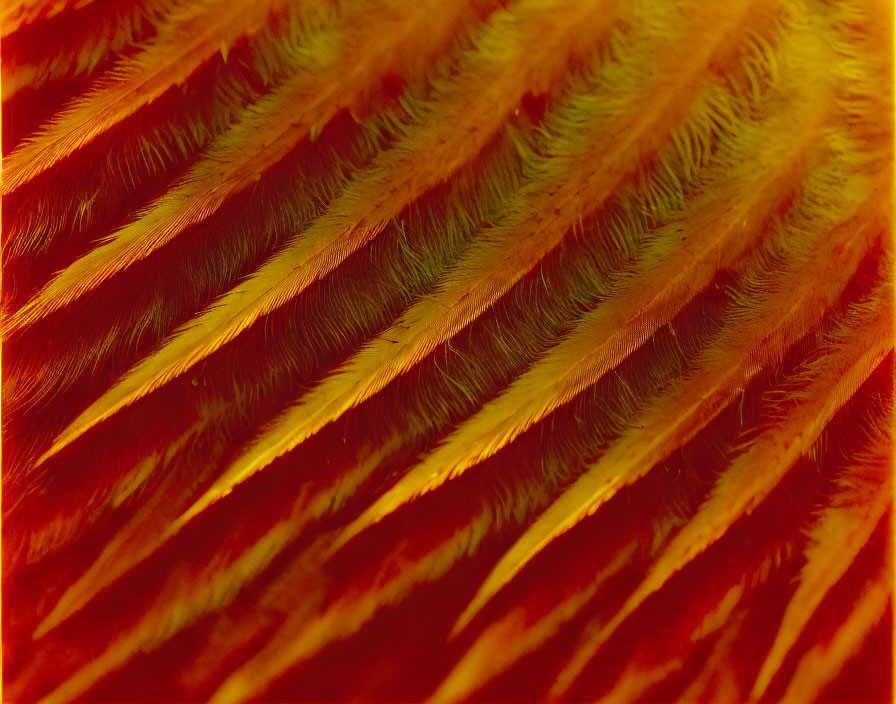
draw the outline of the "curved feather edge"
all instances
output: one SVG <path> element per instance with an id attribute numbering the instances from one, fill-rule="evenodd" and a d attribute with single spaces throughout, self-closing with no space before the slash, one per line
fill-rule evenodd
<path id="1" fill-rule="evenodd" d="M 39 463 L 124 406 L 173 379 L 212 353 L 262 316 L 299 294 L 313 281 L 327 274 L 379 232 L 407 203 L 452 174 L 476 155 L 528 88 L 533 90 L 542 79 L 531 74 L 540 54 L 529 51 L 529 32 L 544 30 L 537 11 L 528 12 L 528 22 L 516 22 L 512 14 L 494 19 L 493 33 L 506 39 L 508 23 L 517 30 L 513 40 L 498 56 L 494 56 L 493 39 L 483 36 L 480 48 L 466 58 L 466 71 L 442 83 L 437 96 L 414 109 L 425 117 L 394 146 L 361 173 L 356 174 L 344 193 L 286 249 L 263 265 L 250 278 L 225 295 L 202 314 L 176 331 L 165 345 L 147 359 L 63 431 Z M 529 67 L 531 85 L 524 80 L 513 84 L 491 80 L 514 53 L 519 62 Z M 555 54 L 551 63 L 556 70 L 563 69 L 557 56 L 564 56 L 551 41 L 541 39 L 543 51 Z M 554 41 L 562 41 L 575 24 L 576 16 L 569 16 L 564 28 L 559 28 Z"/>
<path id="2" fill-rule="evenodd" d="M 543 185 L 537 177 L 525 194 L 525 202 L 511 201 L 510 214 L 496 222 L 481 245 L 477 243 L 457 267 L 457 274 L 448 275 L 435 294 L 421 300 L 402 316 L 401 320 L 362 350 L 345 370 L 313 391 L 309 400 L 287 413 L 284 419 L 257 442 L 248 454 L 238 459 L 183 517 L 185 523 L 282 454 L 319 430 L 342 413 L 372 396 L 442 343 L 475 320 L 552 249 L 580 216 L 577 204 L 583 197 L 596 207 L 610 196 L 623 174 L 631 168 L 626 152 L 644 138 L 643 134 L 669 118 L 668 111 L 679 95 L 649 91 L 661 105 L 659 120 L 645 117 L 627 122 L 625 139 L 616 134 L 609 144 L 596 138 L 581 154 L 562 152 L 544 157 L 544 166 L 534 170 L 549 176 Z M 546 222 L 533 214 L 553 210 L 555 216 Z M 688 79 L 686 72 L 672 85 L 680 89 Z M 637 106 L 643 110 L 643 87 L 637 91 Z M 607 127 L 599 120 L 593 132 L 600 135 Z M 562 163 L 559 181 L 553 164 L 556 159 Z M 694 66 L 705 60 L 708 52 L 697 55 Z M 657 131 L 646 137 L 650 145 L 657 139 Z M 598 169 L 592 165 L 599 154 L 603 165 Z M 588 98 L 596 107 L 602 102 Z M 335 395 L 332 390 L 334 384 L 340 391 Z"/>
<path id="3" fill-rule="evenodd" d="M 771 681 L 812 616 L 831 588 L 848 570 L 891 505 L 893 489 L 890 474 L 892 459 L 892 438 L 890 434 L 892 414 L 892 408 L 887 416 L 877 420 L 876 437 L 872 439 L 871 445 L 843 471 L 836 493 L 830 497 L 810 533 L 810 545 L 805 549 L 806 562 L 798 578 L 798 586 L 784 612 L 775 640 L 759 671 L 750 694 L 750 699 L 757 700 L 763 696 Z"/>
<path id="4" fill-rule="evenodd" d="M 4 321 L 7 335 L 73 302 L 135 262 L 145 258 L 190 227 L 208 218 L 231 196 L 258 181 L 264 171 L 283 159 L 300 140 L 313 135 L 340 110 L 349 106 L 376 81 L 399 67 L 394 57 L 401 57 L 400 48 L 425 22 L 435 47 L 448 38 L 461 5 L 452 5 L 456 10 L 434 14 L 425 3 L 406 16 L 396 20 L 391 32 L 362 41 L 351 41 L 352 32 L 370 22 L 369 13 L 361 12 L 333 25 L 335 18 L 329 17 L 322 28 L 310 27 L 295 58 L 294 77 L 243 111 L 237 122 L 211 145 L 204 157 L 193 164 L 179 182 L 148 206 L 134 221 L 106 238 L 104 242 L 65 268 L 38 293 Z M 351 211 L 338 215 L 358 225 L 360 216 L 352 217 Z M 351 48 L 338 52 L 339 41 Z"/>
<path id="5" fill-rule="evenodd" d="M 105 78 L 100 81 L 96 89 L 55 116 L 52 122 L 4 159 L 4 175 L 0 188 L 0 195 L 6 195 L 74 152 L 164 93 L 167 89 L 184 81 L 209 57 L 241 36 L 259 31 L 264 25 L 269 13 L 277 10 L 282 0 L 230 0 L 224 8 L 220 2 L 203 2 L 180 15 L 176 11 L 161 28 L 160 37 L 132 59 L 126 59 Z"/>
<path id="6" fill-rule="evenodd" d="M 797 331 L 805 329 L 807 322 L 819 300 L 826 301 L 828 296 L 837 289 L 837 285 L 843 286 L 867 248 L 868 233 L 853 242 L 851 228 L 840 226 L 835 231 L 835 236 L 826 239 L 826 244 L 820 244 L 825 254 L 819 259 L 814 259 L 818 267 L 813 273 L 830 270 L 832 260 L 845 265 L 839 272 L 831 271 L 832 281 L 838 281 L 827 291 L 815 281 L 806 281 L 804 273 L 801 284 L 809 289 L 797 308 L 803 311 L 802 316 L 796 315 L 793 319 L 785 318 L 794 327 L 788 331 L 782 325 L 772 329 L 782 331 L 775 335 L 770 335 L 770 330 L 762 329 L 759 337 L 754 337 L 757 331 L 747 328 L 751 341 L 771 347 L 768 351 L 772 358 L 778 354 L 777 345 L 783 344 L 780 335 L 789 340 Z M 336 550 L 367 528 L 418 496 L 436 488 L 453 477 L 448 473 L 427 467 L 425 473 L 418 468 L 413 469 L 393 487 L 384 494 L 357 519 L 345 528 L 340 538 L 333 546 Z M 684 419 L 693 418 L 691 412 L 702 405 L 689 400 L 680 414 L 673 414 L 678 422 L 666 426 L 677 430 L 658 434 L 651 432 L 651 439 L 644 444 L 641 451 L 650 454 L 657 452 L 663 453 L 675 447 L 663 449 L 659 439 L 672 433 L 675 438 Z M 841 211 L 840 217 L 850 217 L 852 213 L 870 194 L 866 191 L 861 194 L 850 194 L 858 199 L 847 206 L 845 212 Z M 712 405 L 720 409 L 724 406 L 724 399 L 735 387 L 727 385 L 720 387 L 720 397 L 712 399 Z M 829 192 L 834 171 L 819 177 L 821 191 Z M 755 372 L 755 362 L 745 358 L 744 363 L 749 373 Z M 767 315 L 774 315 L 776 308 L 767 309 Z M 825 257 L 832 257 L 836 253 L 840 255 L 825 262 Z M 785 299 L 777 303 L 777 308 L 786 303 Z M 839 252 L 834 248 L 841 244 L 844 248 Z M 744 371 L 731 371 L 736 377 Z M 811 197 L 805 200 L 811 209 Z M 695 433 L 697 428 L 691 428 L 688 432 Z M 667 407 L 665 411 L 667 419 L 670 415 Z M 800 282 L 799 273 L 794 280 Z M 655 461 L 659 461 L 663 456 L 658 456 Z M 710 375 L 709 384 L 714 381 Z M 625 482 L 620 475 L 619 482 Z"/>
<path id="7" fill-rule="evenodd" d="M 811 366 L 812 380 L 799 404 L 782 418 L 781 423 L 756 439 L 745 453 L 738 457 L 719 479 L 711 495 L 693 518 L 675 537 L 653 563 L 649 572 L 612 619 L 578 644 L 570 660 L 559 673 L 549 693 L 552 698 L 562 697 L 598 650 L 630 615 L 676 573 L 723 535 L 733 523 L 763 500 L 797 459 L 807 452 L 829 421 L 892 350 L 892 342 L 886 332 L 892 324 L 891 289 L 886 287 L 878 295 L 875 308 L 866 315 L 864 309 L 857 325 L 843 329 L 840 344 Z M 754 467 L 769 467 L 767 471 L 756 474 Z"/>
<path id="8" fill-rule="evenodd" d="M 892 602 L 892 565 L 867 582 L 858 600 L 854 602 L 849 613 L 844 616 L 843 624 L 829 642 L 816 644 L 800 658 L 795 671 L 780 701 L 789 704 L 815 700 L 826 685 L 833 681 L 847 662 L 859 649 L 872 628 L 881 621 Z"/>
<path id="9" fill-rule="evenodd" d="M 630 430 L 600 458 L 541 516 L 497 564 L 455 626 L 455 632 L 462 630 L 483 605 L 548 544 L 603 504 L 621 488 L 635 481 L 694 434 L 726 406 L 744 384 L 766 363 L 777 358 L 783 350 L 796 342 L 822 313 L 828 301 L 842 290 L 866 248 L 874 228 L 865 223 L 856 243 L 846 251 L 847 257 L 836 262 L 831 256 L 837 247 L 852 240 L 856 223 L 849 221 L 829 236 L 822 236 L 829 246 L 814 260 L 818 268 L 808 268 L 809 273 L 791 270 L 791 287 L 751 311 L 752 319 L 729 321 L 718 350 L 711 349 L 689 381 L 675 389 L 640 422 L 641 429 Z M 830 277 L 822 288 L 818 284 L 815 275 L 823 271 Z M 651 414 L 665 418 L 674 417 L 674 422 L 653 424 Z M 788 311 L 787 315 L 780 316 L 781 309 Z"/>

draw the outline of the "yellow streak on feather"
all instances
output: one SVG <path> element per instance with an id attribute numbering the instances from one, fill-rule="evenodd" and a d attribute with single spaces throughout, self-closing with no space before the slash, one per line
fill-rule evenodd
<path id="1" fill-rule="evenodd" d="M 198 576 L 192 576 L 187 568 L 173 574 L 157 598 L 160 608 L 149 608 L 133 628 L 115 640 L 99 655 L 91 660 L 40 700 L 40 704 L 53 704 L 72 701 L 85 693 L 104 676 L 122 667 L 137 652 L 150 650 L 160 645 L 204 614 L 211 613 L 232 601 L 241 585 L 258 575 L 279 551 L 278 546 L 294 534 L 289 520 L 277 523 L 261 538 L 232 561 L 223 566 L 214 560 L 207 564 Z M 308 595 L 309 604 L 314 600 Z"/>
<path id="2" fill-rule="evenodd" d="M 144 558 L 146 554 L 135 548 L 135 540 L 144 524 L 157 525 L 167 500 L 164 487 L 142 504 L 133 518 L 105 543 L 102 550 L 81 576 L 61 595 L 48 614 L 41 620 L 32 635 L 37 640 L 71 615 L 86 605 L 100 590 L 113 582 Z M 159 465 L 164 466 L 202 427 L 198 422 L 183 432 L 164 452 L 155 453 L 141 462 L 108 497 L 107 510 L 117 507 L 148 478 L 146 471 L 157 471 Z M 73 538 L 78 526 L 68 525 L 68 534 L 51 547 L 55 548 Z"/>
<path id="3" fill-rule="evenodd" d="M 441 704 L 464 701 L 474 694 L 482 685 L 508 669 L 523 656 L 534 651 L 559 631 L 561 626 L 575 617 L 594 595 L 602 583 L 622 570 L 628 563 L 638 548 L 637 543 L 630 543 L 621 548 L 609 562 L 599 569 L 591 580 L 538 618 L 534 623 L 530 623 L 529 609 L 523 605 L 515 607 L 485 629 L 445 678 L 428 701 Z"/>
<path id="4" fill-rule="evenodd" d="M 126 59 L 93 91 L 66 108 L 51 122 L 6 158 L 0 194 L 6 195 L 82 147 L 161 95 L 170 87 L 182 83 L 208 58 L 218 50 L 222 42 L 229 43 L 244 35 L 256 33 L 263 27 L 269 13 L 282 5 L 284 0 L 228 0 L 228 2 L 195 2 L 183 16 L 175 14 L 157 39 L 132 59 Z"/>
<path id="5" fill-rule="evenodd" d="M 66 428 L 39 461 L 43 461 L 109 415 L 184 372 L 261 317 L 291 299 L 316 280 L 326 275 L 359 247 L 371 239 L 404 205 L 449 176 L 478 153 L 524 94 L 544 79 L 547 64 L 557 73 L 565 71 L 565 53 L 556 44 L 571 41 L 570 35 L 592 7 L 578 4 L 579 12 L 559 12 L 564 0 L 527 0 L 511 11 L 494 18 L 478 48 L 465 56 L 464 70 L 441 85 L 438 94 L 426 106 L 424 121 L 390 149 L 382 153 L 369 168 L 361 172 L 320 218 L 313 222 L 292 244 L 172 336 L 167 344 L 140 364 Z M 552 17 L 553 30 L 545 37 L 547 17 Z M 508 65 L 516 65 L 525 75 L 505 70 Z M 538 50 L 531 48 L 537 34 Z"/>
<path id="6" fill-rule="evenodd" d="M 698 701 L 733 702 L 738 700 L 739 687 L 734 681 L 734 663 L 733 646 L 748 616 L 749 610 L 742 610 L 730 617 L 723 633 L 715 644 L 704 665 L 686 689 L 676 700 L 676 704 L 691 704 Z M 714 685 L 715 691 L 709 692 Z"/>
<path id="7" fill-rule="evenodd" d="M 87 571 L 64 592 L 52 610 L 40 623 L 34 633 L 35 638 L 42 637 L 89 603 L 105 588 L 124 575 L 168 541 L 172 535 L 164 522 L 159 520 L 159 507 L 150 503 L 118 531 L 118 536 L 109 543 Z M 337 511 L 382 460 L 401 446 L 400 437 L 394 436 L 389 440 L 368 448 L 348 473 L 342 475 L 330 486 L 316 491 L 313 484 L 304 486 L 293 513 L 280 521 L 278 528 L 262 539 L 267 543 L 272 558 L 298 536 L 308 523 Z M 188 439 L 185 434 L 166 454 L 167 459 Z M 192 609 L 201 610 L 201 592 L 191 607 L 181 606 L 185 610 Z M 242 585 L 234 579 L 232 585 L 235 589 Z M 138 646 L 141 640 L 128 640 Z M 225 545 L 224 549 L 227 555 L 231 548 Z"/>
<path id="8" fill-rule="evenodd" d="M 705 363 L 688 382 L 677 387 L 634 428 L 630 429 L 531 526 L 500 560 L 456 624 L 455 630 L 461 630 L 479 609 L 547 545 L 611 498 L 623 487 L 632 483 L 703 427 L 722 409 L 759 369 L 763 362 L 771 359 L 795 342 L 822 313 L 830 296 L 836 296 L 845 285 L 866 247 L 855 244 L 847 249 L 852 255 L 849 261 L 835 263 L 830 254 L 842 241 L 849 242 L 853 236 L 853 223 L 849 222 L 824 239 L 826 244 L 814 259 L 819 268 L 811 268 L 812 273 L 823 272 L 829 277 L 821 287 L 815 278 L 807 279 L 791 274 L 795 286 L 788 287 L 762 306 L 754 319 L 730 325 L 721 353 L 705 355 Z"/>
<path id="9" fill-rule="evenodd" d="M 184 517 L 186 521 L 347 410 L 380 391 L 383 387 L 481 314 L 562 239 L 569 226 L 578 219 L 583 200 L 595 207 L 610 195 L 637 156 L 634 145 L 662 139 L 665 130 L 646 131 L 669 119 L 669 111 L 677 109 L 674 98 L 691 77 L 677 74 L 670 94 L 662 89 L 665 75 L 654 76 L 655 83 L 638 84 L 628 107 L 639 110 L 639 117 L 615 116 L 609 125 L 600 121 L 585 132 L 593 140 L 585 144 L 585 152 L 567 155 L 566 171 L 558 183 L 555 172 L 549 169 L 546 184 L 536 179 L 510 203 L 509 213 L 490 230 L 486 241 L 458 263 L 455 274 L 449 275 L 436 294 L 423 299 L 403 315 L 401 320 L 366 346 L 344 369 L 311 391 L 303 402 L 288 413 L 233 464 Z M 692 67 L 701 68 L 709 51 L 697 52 Z M 545 224 L 538 213 L 553 212 L 557 216 Z"/>
<path id="10" fill-rule="evenodd" d="M 850 658 L 858 652 L 870 631 L 883 617 L 888 606 L 892 601 L 892 565 L 888 559 L 887 568 L 870 580 L 848 614 L 843 619 L 842 624 L 829 642 L 815 644 L 798 662 L 796 670 L 780 700 L 784 704 L 800 704 L 807 701 L 816 701 L 824 686 L 833 681 Z"/>
<path id="11" fill-rule="evenodd" d="M 198 576 L 178 573 L 172 574 L 140 621 L 114 640 L 102 654 L 72 676 L 47 698 L 47 702 L 67 700 L 84 692 L 103 677 L 123 665 L 134 655 L 157 647 L 206 614 L 228 605 L 244 586 L 260 574 L 283 549 L 293 542 L 310 522 L 335 510 L 343 500 L 398 443 L 394 441 L 383 447 L 371 447 L 367 458 L 332 488 L 308 495 L 309 487 L 304 488 L 289 514 L 277 522 L 261 537 L 235 557 L 231 557 L 231 546 L 224 545 Z M 147 515 L 155 515 L 155 507 L 151 506 L 119 532 L 119 538 L 106 549 L 88 572 L 65 592 L 52 612 L 39 626 L 33 637 L 41 637 L 84 606 L 102 590 L 144 559 L 165 540 L 153 537 L 141 548 L 134 548 L 136 533 L 147 524 Z M 313 544 L 298 561 L 304 570 L 315 564 L 315 557 L 324 551 Z M 303 595 L 304 608 L 310 609 L 323 594 L 312 592 Z"/>
<path id="12" fill-rule="evenodd" d="M 473 464 L 477 459 L 475 455 L 462 464 L 455 465 L 443 455 L 453 451 L 454 447 L 448 444 L 449 449 L 438 448 L 433 454 L 431 461 L 426 460 L 420 465 L 412 470 L 400 481 L 383 495 L 357 519 L 345 529 L 339 539 L 334 545 L 334 550 L 343 545 L 363 530 L 385 517 L 401 506 L 422 494 L 432 490 Z M 635 320 L 630 328 L 624 329 L 624 334 L 638 336 L 642 331 L 643 323 Z M 571 390 L 566 390 L 571 396 L 580 381 L 574 377 Z M 465 438 L 465 442 L 457 445 L 465 450 L 469 447 L 470 438 Z M 721 251 L 713 249 L 714 256 L 724 258 L 724 247 Z M 490 436 L 485 439 L 488 444 L 494 442 L 494 438 Z M 862 183 L 856 188 L 861 191 Z M 710 273 L 718 270 L 717 265 Z M 487 455 L 489 447 L 482 454 Z M 598 321 L 601 313 L 596 313 Z M 643 331 L 645 336 L 650 331 Z"/>
<path id="13" fill-rule="evenodd" d="M 670 578 L 726 533 L 729 527 L 744 514 L 748 514 L 770 493 L 793 464 L 807 452 L 834 415 L 876 368 L 893 347 L 887 334 L 892 316 L 887 291 L 886 300 L 853 331 L 848 343 L 813 365 L 813 379 L 798 406 L 787 413 L 774 428 L 762 434 L 747 451 L 736 459 L 719 479 L 712 493 L 693 518 L 673 539 L 652 565 L 647 575 L 609 622 L 580 641 L 570 660 L 560 673 L 548 694 L 553 698 L 562 697 L 597 651 L 645 600 L 664 586 Z M 762 472 L 756 472 L 757 467 L 768 468 Z"/>
<path id="14" fill-rule="evenodd" d="M 798 578 L 798 585 L 782 617 L 775 640 L 760 669 L 750 695 L 751 700 L 759 700 L 763 695 L 808 622 L 831 588 L 846 572 L 868 541 L 890 504 L 892 496 L 890 477 L 892 458 L 892 442 L 889 436 L 889 418 L 884 432 L 880 433 L 868 462 L 857 461 L 849 466 L 841 482 L 841 490 L 831 500 L 812 529 L 810 536 L 811 543 L 806 550 L 806 562 Z"/>
<path id="15" fill-rule="evenodd" d="M 671 644 L 666 659 L 657 664 L 647 664 L 640 662 L 635 662 L 627 668 L 612 689 L 598 700 L 603 704 L 612 704 L 616 702 L 633 702 L 642 699 L 649 689 L 680 670 L 686 663 L 686 656 L 680 649 Z M 734 610 L 740 603 L 744 595 L 745 587 L 743 581 L 730 588 L 704 620 L 690 634 L 691 643 L 698 643 L 724 629 L 720 639 L 724 642 L 734 621 L 735 626 L 744 616 L 732 616 Z"/>
<path id="16" fill-rule="evenodd" d="M 210 698 L 211 704 L 222 704 L 250 699 L 262 693 L 270 683 L 291 667 L 310 658 L 331 643 L 347 638 L 372 619 L 381 608 L 399 602 L 415 585 L 438 580 L 463 556 L 472 552 L 487 534 L 494 521 L 488 510 L 470 518 L 469 523 L 413 561 L 406 561 L 402 555 L 404 541 L 383 562 L 383 568 L 372 587 L 361 591 L 350 586 L 345 593 L 310 618 L 304 611 L 295 617 L 289 617 L 283 626 L 261 650 L 225 679 Z"/>
<path id="17" fill-rule="evenodd" d="M 76 5 L 81 8 L 94 0 L 28 0 L 7 0 L 0 8 L 0 35 L 7 36 L 25 25 L 38 21 L 42 18 L 50 19 L 69 6 Z"/>
<path id="18" fill-rule="evenodd" d="M 413 12 L 393 17 L 388 31 L 354 37 L 371 23 L 371 7 L 346 17 L 344 22 L 310 34 L 294 69 L 294 77 L 242 113 L 242 119 L 220 136 L 202 159 L 195 163 L 177 183 L 152 203 L 137 219 L 106 238 L 102 244 L 75 261 L 4 322 L 7 333 L 19 329 L 72 302 L 133 263 L 148 256 L 188 228 L 212 215 L 229 197 L 254 183 L 262 172 L 284 158 L 301 139 L 312 136 L 341 109 L 352 105 L 356 98 L 394 67 L 402 44 L 408 42 L 425 25 L 434 46 L 447 37 L 462 6 L 459 2 L 437 13 L 430 0 L 414 6 Z M 357 225 L 362 217 L 347 207 L 346 212 L 334 213 L 332 219 L 354 224 L 360 232 L 376 232 Z M 381 15 L 388 9 L 380 6 Z"/>
<path id="19" fill-rule="evenodd" d="M 159 15 L 165 6 L 164 0 L 143 0 L 140 8 L 122 22 L 111 23 L 105 28 L 91 28 L 96 32 L 83 41 L 65 48 L 54 45 L 46 47 L 47 51 L 37 58 L 24 63 L 6 58 L 0 65 L 0 99 L 4 104 L 25 88 L 40 88 L 55 80 L 89 74 L 102 60 L 115 55 L 136 42 L 135 30 L 140 23 L 137 17 Z M 79 8 L 88 3 L 78 3 Z M 6 30 L 2 18 L 0 24 Z"/>
<path id="20" fill-rule="evenodd" d="M 785 160 L 786 173 L 777 175 L 751 164 L 761 176 L 760 180 L 746 180 L 729 191 L 730 184 L 716 197 L 698 205 L 696 213 L 684 221 L 686 240 L 673 252 L 607 302 L 585 316 L 570 334 L 496 399 L 488 403 L 411 470 L 403 487 L 416 486 L 415 492 L 424 493 L 493 455 L 533 425 L 596 381 L 644 343 L 700 291 L 705 288 L 720 269 L 727 268 L 756 242 L 760 223 L 742 224 L 769 210 L 762 206 L 788 192 L 786 184 L 792 180 L 793 165 Z M 799 153 L 808 145 L 797 142 L 795 152 Z"/>

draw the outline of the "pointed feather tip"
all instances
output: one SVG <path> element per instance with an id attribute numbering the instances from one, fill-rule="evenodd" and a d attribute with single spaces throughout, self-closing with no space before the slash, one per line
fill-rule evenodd
<path id="1" fill-rule="evenodd" d="M 50 447 L 39 456 L 34 465 L 35 468 L 40 466 L 46 461 L 50 459 L 74 442 L 90 429 L 110 416 L 112 412 L 107 412 L 96 416 L 91 422 L 82 422 L 86 411 L 62 430 L 54 439 Z"/>
<path id="2" fill-rule="evenodd" d="M 55 439 L 49 448 L 38 457 L 33 466 L 35 468 L 39 467 L 69 445 L 80 433 L 76 434 L 78 435 L 61 434 Z"/>
<path id="3" fill-rule="evenodd" d="M 47 615 L 42 618 L 30 636 L 34 642 L 39 640 L 54 630 L 88 605 L 93 597 L 84 599 L 83 574 L 75 583 L 69 586 L 53 606 Z"/>
<path id="4" fill-rule="evenodd" d="M 329 559 L 342 550 L 351 541 L 367 528 L 373 525 L 376 521 L 364 520 L 370 510 L 368 510 L 341 530 L 330 545 L 325 552 L 325 558 Z"/>
<path id="5" fill-rule="evenodd" d="M 582 668 L 578 664 L 573 655 L 574 658 L 568 666 L 564 667 L 555 679 L 548 690 L 546 697 L 547 701 L 559 701 L 565 699 L 578 678 Z"/>
<path id="6" fill-rule="evenodd" d="M 542 547 L 530 552 L 511 566 L 507 566 L 505 563 L 512 552 L 513 548 L 500 560 L 483 582 L 467 606 L 455 622 L 449 635 L 449 640 L 454 639 L 467 628 L 472 621 L 492 600 L 520 571 Z"/>
<path id="7" fill-rule="evenodd" d="M 405 503 L 390 496 L 391 491 L 383 495 L 352 521 L 342 529 L 325 551 L 325 559 L 329 559 L 339 552 L 349 543 L 366 530 L 372 527 L 394 512 L 397 508 Z"/>
<path id="8" fill-rule="evenodd" d="M 31 636 L 32 641 L 36 641 L 42 638 L 57 627 L 71 615 L 70 613 L 63 613 L 60 608 L 61 601 L 50 611 L 50 613 L 42 619 L 32 633 Z"/>
<path id="9" fill-rule="evenodd" d="M 465 609 L 455 621 L 448 636 L 448 640 L 452 641 L 458 637 L 469 625 L 473 619 L 481 610 L 489 600 L 490 598 L 483 597 L 483 590 L 481 587 Z"/>
<path id="10" fill-rule="evenodd" d="M 197 500 L 185 511 L 169 525 L 164 534 L 164 539 L 166 540 L 178 532 L 197 516 L 211 506 L 231 493 L 235 485 L 229 486 L 222 490 L 218 488 L 217 483 L 215 483 Z"/>
<path id="11" fill-rule="evenodd" d="M 230 465 L 195 502 L 174 521 L 169 528 L 165 538 L 170 537 L 203 511 L 227 496 L 236 488 L 252 476 L 270 465 L 277 456 L 279 456 L 275 450 L 273 454 L 267 454 L 262 456 L 263 461 L 244 462 L 240 460 Z"/>

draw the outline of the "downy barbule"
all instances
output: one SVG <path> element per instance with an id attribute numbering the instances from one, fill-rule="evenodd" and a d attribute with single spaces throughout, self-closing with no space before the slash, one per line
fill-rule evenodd
<path id="1" fill-rule="evenodd" d="M 4 0 L 2 16 L 3 698 L 10 702 L 738 702 L 891 701 L 893 336 L 892 331 L 893 7 L 885 0 Z"/>

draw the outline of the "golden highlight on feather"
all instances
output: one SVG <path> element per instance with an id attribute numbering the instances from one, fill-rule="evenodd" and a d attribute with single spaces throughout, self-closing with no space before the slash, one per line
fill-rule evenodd
<path id="1" fill-rule="evenodd" d="M 170 87 L 181 83 L 198 68 L 203 61 L 241 36 L 254 33 L 263 26 L 269 13 L 278 9 L 277 3 L 233 1 L 224 4 L 195 2 L 184 12 L 173 12 L 164 26 L 165 32 L 134 57 L 125 61 L 97 86 L 93 93 L 78 100 L 38 134 L 9 155 L 4 164 L 4 176 L 0 194 L 7 194 L 89 142 L 146 104 L 150 103 Z"/>
<path id="2" fill-rule="evenodd" d="M 56 442 L 46 456 L 51 455 L 93 425 L 126 404 L 180 374 L 226 343 L 260 316 L 276 308 L 305 289 L 313 281 L 325 275 L 376 234 L 409 202 L 450 174 L 479 150 L 527 88 L 538 89 L 525 81 L 505 86 L 494 77 L 516 52 L 537 64 L 538 52 L 528 51 L 535 32 L 544 32 L 544 19 L 557 10 L 549 2 L 542 9 L 537 2 L 533 8 L 518 7 L 519 17 L 513 14 L 495 18 L 489 29 L 510 48 L 494 56 L 495 39 L 486 32 L 479 39 L 479 46 L 464 57 L 467 69 L 444 80 L 434 96 L 415 108 L 425 118 L 405 128 L 403 137 L 362 172 L 353 176 L 345 191 L 328 208 L 322 216 L 308 226 L 287 249 L 261 267 L 248 281 L 229 292 L 199 317 L 174 334 L 170 343 L 144 362 L 138 371 L 126 378 L 110 397 L 99 400 L 97 411 L 90 409 Z M 561 13 L 567 30 L 575 24 L 577 13 Z M 549 41 L 541 45 L 546 55 L 554 55 L 557 50 Z M 429 14 L 421 11 L 419 19 L 432 21 Z M 517 29 L 516 37 L 508 31 L 508 25 Z M 427 170 L 414 167 L 414 163 L 428 166 Z M 558 39 L 562 38 L 562 27 L 557 27 Z M 472 110 L 478 104 L 486 113 Z"/>
<path id="3" fill-rule="evenodd" d="M 3 7 L 3 382 L 4 688 L 13 701 L 726 701 L 885 701 L 891 698 L 893 387 L 893 12 L 883 0 L 631 0 L 473 0 L 407 3 L 396 0 L 12 0 Z"/>
<path id="4" fill-rule="evenodd" d="M 889 290 L 879 295 L 878 306 L 870 320 L 863 320 L 858 329 L 849 329 L 850 343 L 848 348 L 838 350 L 812 366 L 810 386 L 803 393 L 805 399 L 785 416 L 779 424 L 752 442 L 748 450 L 737 458 L 718 482 L 713 493 L 687 525 L 679 532 L 654 562 L 643 582 L 635 589 L 612 619 L 582 641 L 575 650 L 572 658 L 559 674 L 551 690 L 553 696 L 562 696 L 597 650 L 626 618 L 652 594 L 662 587 L 670 577 L 721 536 L 739 517 L 753 508 L 774 488 L 781 476 L 801 455 L 805 454 L 834 414 L 891 350 L 889 337 L 885 333 L 892 321 Z M 779 468 L 757 475 L 755 467 Z"/>

